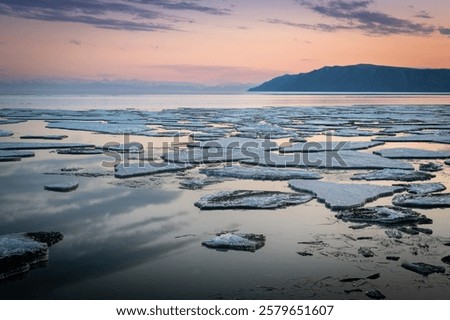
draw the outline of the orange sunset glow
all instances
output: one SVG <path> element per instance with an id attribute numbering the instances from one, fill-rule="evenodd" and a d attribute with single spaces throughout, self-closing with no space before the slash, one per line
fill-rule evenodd
<path id="1" fill-rule="evenodd" d="M 402 0 L 393 2 L 384 0 L 262 1 L 147 1 L 143 0 L 47 1 L 16 0 L 0 2 L 0 79 L 24 79 L 47 78 L 103 80 L 133 79 L 149 81 L 170 81 L 215 84 L 235 82 L 244 83 L 258 83 L 280 74 L 306 72 L 327 65 L 344 65 L 362 63 L 411 67 L 450 68 L 450 7 L 447 0 L 430 1 Z"/>

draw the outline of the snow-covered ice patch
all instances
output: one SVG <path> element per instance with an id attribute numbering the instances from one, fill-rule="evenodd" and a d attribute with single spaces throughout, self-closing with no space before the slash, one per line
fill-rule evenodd
<path id="1" fill-rule="evenodd" d="M 223 233 L 225 234 L 220 234 L 213 238 L 209 240 L 202 242 L 202 245 L 209 248 L 229 250 L 238 250 L 249 251 L 253 252 L 259 249 L 265 245 L 266 236 L 259 234 L 246 234 L 238 233 L 240 234 L 230 233 Z"/>
<path id="2" fill-rule="evenodd" d="M 365 141 L 360 142 L 346 141 L 334 141 L 332 142 L 317 142 L 295 143 L 291 146 L 285 147 L 280 147 L 280 152 L 284 153 L 299 152 L 311 152 L 332 151 L 337 152 L 341 150 L 353 150 L 366 149 L 380 145 L 384 144 L 383 142 Z"/>
<path id="3" fill-rule="evenodd" d="M 312 180 L 289 180 L 289 186 L 295 190 L 311 193 L 317 196 L 318 200 L 325 203 L 327 207 L 333 210 L 342 210 L 364 206 L 365 203 L 373 201 L 381 197 L 390 196 L 396 192 L 400 192 L 404 190 L 404 187 L 370 185 L 368 184 L 346 184 Z"/>
<path id="4" fill-rule="evenodd" d="M 389 142 L 428 142 L 435 143 L 450 144 L 450 136 L 448 135 L 410 135 L 406 136 L 384 137 L 378 137 L 372 140 L 378 141 Z"/>
<path id="5" fill-rule="evenodd" d="M 409 193 L 416 194 L 425 194 L 443 191 L 447 189 L 446 188 L 443 184 L 439 183 L 418 183 L 416 184 L 398 184 L 395 186 L 400 186 L 405 188 Z"/>
<path id="6" fill-rule="evenodd" d="M 424 163 L 420 164 L 419 169 L 420 170 L 430 172 L 435 172 L 443 170 L 443 166 L 441 164 L 430 162 L 426 163 Z"/>
<path id="7" fill-rule="evenodd" d="M 225 209 L 270 209 L 283 208 L 287 206 L 302 204 L 310 201 L 313 197 L 309 194 L 281 192 L 275 191 L 240 190 L 235 190 L 231 191 L 223 191 L 218 193 L 205 195 L 194 204 L 202 210 Z"/>
<path id="8" fill-rule="evenodd" d="M 71 181 L 71 182 L 58 183 L 50 184 L 45 185 L 44 188 L 46 190 L 60 192 L 69 192 L 77 189 L 79 184 L 75 181 Z"/>
<path id="9" fill-rule="evenodd" d="M 0 150 L 18 150 L 41 149 L 48 149 L 69 148 L 93 148 L 94 146 L 93 144 L 73 143 L 40 143 L 20 142 L 0 142 Z"/>
<path id="10" fill-rule="evenodd" d="M 411 170 L 389 169 L 385 169 L 381 170 L 372 171 L 367 173 L 362 173 L 356 174 L 351 177 L 352 180 L 364 180 L 368 181 L 383 180 L 408 181 L 422 181 L 429 180 L 435 177 L 435 175 L 429 173 L 418 171 Z"/>
<path id="11" fill-rule="evenodd" d="M 439 208 L 450 207 L 450 193 L 438 193 L 434 194 L 428 194 L 422 195 L 406 194 L 398 195 L 393 198 L 393 204 L 398 206 L 420 208 Z"/>
<path id="12" fill-rule="evenodd" d="M 63 121 L 59 122 L 51 122 L 47 124 L 46 128 L 54 128 L 70 130 L 85 131 L 101 133 L 108 134 L 133 134 L 138 135 L 150 131 L 151 129 L 145 125 L 141 124 L 119 123 L 113 123 L 78 121 Z"/>
<path id="13" fill-rule="evenodd" d="M 170 152 L 162 155 L 162 159 L 169 162 L 186 163 L 194 164 L 211 163 L 233 162 L 251 158 L 259 155 L 264 153 L 264 151 L 255 149 L 249 150 L 234 149 L 220 148 L 191 148 L 187 150 L 182 150 Z"/>
<path id="14" fill-rule="evenodd" d="M 267 180 L 278 180 L 301 179 L 322 179 L 321 175 L 315 172 L 303 170 L 295 169 L 272 168 L 268 167 L 252 166 L 251 167 L 247 166 L 234 165 L 232 166 L 226 166 L 219 168 L 206 168 L 200 169 L 200 172 L 209 176 L 213 176 L 230 177 L 242 179 Z"/>
<path id="15" fill-rule="evenodd" d="M 205 141 L 189 143 L 187 147 L 209 148 L 226 149 L 246 149 L 251 148 L 265 150 L 274 150 L 278 149 L 278 145 L 274 142 L 269 140 L 259 139 L 253 139 L 238 137 L 229 137 L 216 140 Z"/>
<path id="16" fill-rule="evenodd" d="M 388 149 L 384 149 L 372 152 L 375 154 L 379 155 L 383 157 L 395 159 L 442 159 L 450 157 L 450 152 L 438 151 L 425 150 L 421 149 L 409 148 L 392 148 Z"/>
<path id="17" fill-rule="evenodd" d="M 392 206 L 377 206 L 373 207 L 355 208 L 339 212 L 336 217 L 344 221 L 360 223 L 379 224 L 393 225 L 395 224 L 428 223 L 431 221 L 424 216 L 410 209 Z"/>
<path id="18" fill-rule="evenodd" d="M 240 161 L 243 163 L 277 167 L 311 167 L 337 169 L 382 169 L 387 168 L 412 170 L 413 166 L 409 163 L 385 158 L 373 154 L 349 150 L 349 151 L 330 152 L 298 153 L 290 154 L 262 153 L 252 156 Z"/>
<path id="19" fill-rule="evenodd" d="M 8 137 L 13 135 L 13 132 L 12 132 L 8 130 L 0 130 L 0 137 Z"/>
<path id="20" fill-rule="evenodd" d="M 115 169 L 114 177 L 119 178 L 127 178 L 141 176 L 150 175 L 167 172 L 173 172 L 180 171 L 192 168 L 194 166 L 187 164 L 180 163 L 154 162 L 147 162 L 139 163 L 119 164 Z"/>
<path id="21" fill-rule="evenodd" d="M 57 232 L 34 232 L 32 233 L 21 233 L 0 235 L 0 280 L 8 278 L 26 272 L 30 270 L 30 265 L 40 262 L 49 260 L 48 247 L 62 240 L 63 237 L 61 233 Z"/>

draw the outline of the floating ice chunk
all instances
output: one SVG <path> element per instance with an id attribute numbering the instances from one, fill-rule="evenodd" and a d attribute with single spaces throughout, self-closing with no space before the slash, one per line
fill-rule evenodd
<path id="1" fill-rule="evenodd" d="M 367 297 L 377 300 L 381 300 L 386 298 L 386 296 L 382 294 L 379 290 L 375 289 L 371 290 L 370 290 L 365 293 Z"/>
<path id="2" fill-rule="evenodd" d="M 387 229 L 389 230 L 385 230 L 385 234 L 390 238 L 399 239 L 403 237 L 402 233 L 398 230 L 394 229 Z"/>
<path id="3" fill-rule="evenodd" d="M 101 149 L 93 148 L 71 148 L 67 149 L 58 149 L 57 152 L 59 154 L 78 155 L 92 155 L 103 154 L 103 152 Z"/>
<path id="4" fill-rule="evenodd" d="M 290 193 L 274 191 L 239 190 L 232 191 L 224 191 L 217 193 L 204 196 L 194 204 L 202 210 L 225 209 L 273 209 L 305 203 L 309 201 L 313 198 L 311 195 L 298 193 Z"/>
<path id="5" fill-rule="evenodd" d="M 19 137 L 21 138 L 19 139 L 35 139 L 52 140 L 62 140 L 68 137 L 67 135 L 24 135 Z"/>
<path id="6" fill-rule="evenodd" d="M 310 171 L 295 169 L 274 168 L 254 166 L 250 167 L 235 165 L 231 166 L 225 166 L 221 168 L 208 168 L 200 169 L 200 172 L 209 176 L 213 176 L 230 177 L 242 179 L 267 180 L 278 180 L 301 179 L 321 179 L 322 177 L 318 173 Z"/>
<path id="7" fill-rule="evenodd" d="M 338 152 L 341 150 L 352 150 L 367 149 L 376 146 L 384 144 L 383 142 L 366 141 L 360 142 L 338 141 L 337 142 L 333 141 L 334 142 L 313 142 L 299 143 L 295 143 L 291 146 L 287 147 L 280 147 L 280 152 L 284 153 L 297 152 L 309 152 L 332 151 Z"/>
<path id="8" fill-rule="evenodd" d="M 45 185 L 44 189 L 46 190 L 60 192 L 69 192 L 77 189 L 78 187 L 78 182 L 72 181 L 74 182 L 58 183 L 57 183 Z"/>
<path id="9" fill-rule="evenodd" d="M 430 221 L 428 218 L 410 209 L 391 206 L 377 206 L 373 207 L 357 208 L 339 212 L 336 217 L 345 221 L 361 223 L 380 224 L 384 224 L 388 225 L 397 224 L 424 223 L 429 223 Z"/>
<path id="10" fill-rule="evenodd" d="M 26 122 L 26 120 L 20 120 L 4 119 L 0 119 L 0 125 L 9 124 L 15 124 L 19 123 Z"/>
<path id="11" fill-rule="evenodd" d="M 198 178 L 199 179 L 193 178 L 187 179 L 183 181 L 180 182 L 180 188 L 185 189 L 196 190 L 201 189 L 206 186 L 219 183 L 225 181 L 223 178 L 211 177 L 213 178 L 202 178 L 204 179 Z"/>
<path id="12" fill-rule="evenodd" d="M 396 184 L 396 186 L 400 186 L 405 188 L 409 193 L 418 194 L 426 194 L 430 193 L 439 192 L 445 190 L 446 188 L 443 184 L 439 183 L 419 183 L 415 184 Z"/>
<path id="13" fill-rule="evenodd" d="M 365 180 L 369 181 L 380 180 L 385 180 L 408 181 L 420 181 L 429 180 L 436 176 L 425 172 L 409 170 L 393 169 L 384 169 L 382 170 L 378 170 L 367 173 L 362 173 L 356 174 L 351 177 L 352 180 Z"/>
<path id="14" fill-rule="evenodd" d="M 377 134 L 378 133 L 366 130 L 359 130 L 355 128 L 356 129 L 343 129 L 335 130 L 332 134 L 333 136 L 348 137 L 368 136 L 372 136 Z"/>
<path id="15" fill-rule="evenodd" d="M 254 149 L 250 150 L 233 149 L 213 148 L 191 148 L 187 150 L 182 150 L 170 152 L 162 155 L 162 158 L 166 161 L 171 162 L 188 163 L 195 164 L 202 163 L 233 162 L 251 158 L 252 157 L 259 157 L 258 155 L 263 153 L 263 151 Z"/>
<path id="16" fill-rule="evenodd" d="M 431 172 L 434 172 L 443 170 L 443 166 L 440 164 L 435 163 L 431 162 L 427 162 L 429 163 L 420 164 L 419 169 L 419 170 Z"/>
<path id="17" fill-rule="evenodd" d="M 60 129 L 73 130 L 94 132 L 108 134 L 124 134 L 126 133 L 139 135 L 140 134 L 152 130 L 145 125 L 141 124 L 117 123 L 92 122 L 74 121 L 62 121 L 60 122 L 51 122 L 47 124 L 46 128 L 56 128 Z"/>
<path id="18" fill-rule="evenodd" d="M 408 135 L 410 136 L 382 137 L 378 137 L 372 140 L 378 141 L 389 142 L 428 142 L 435 143 L 450 144 L 450 136 L 446 135 Z"/>
<path id="19" fill-rule="evenodd" d="M 144 148 L 142 144 L 138 142 L 132 142 L 128 143 L 115 145 L 105 147 L 107 150 L 112 151 L 123 153 L 137 153 L 142 152 Z"/>
<path id="20" fill-rule="evenodd" d="M 30 151 L 23 151 L 5 150 L 0 150 L 0 157 L 5 158 L 10 157 L 19 158 L 30 157 L 34 157 L 35 155 L 35 153 Z"/>
<path id="21" fill-rule="evenodd" d="M 450 152 L 436 151 L 425 150 L 421 149 L 407 148 L 392 148 L 388 149 L 384 149 L 372 152 L 375 154 L 379 155 L 383 157 L 397 159 L 442 159 L 450 157 Z"/>
<path id="22" fill-rule="evenodd" d="M 259 154 L 240 161 L 243 163 L 277 167 L 313 167 L 322 168 L 345 169 L 380 169 L 387 168 L 412 170 L 413 166 L 408 163 L 396 160 L 389 159 L 368 153 L 352 151 L 326 152 L 284 154 L 269 153 Z"/>
<path id="23" fill-rule="evenodd" d="M 188 134 L 187 132 L 173 131 L 147 131 L 149 132 L 144 132 L 139 135 L 141 135 L 149 137 L 176 137 L 187 136 Z"/>
<path id="24" fill-rule="evenodd" d="M 375 255 L 373 251 L 369 248 L 365 247 L 361 247 L 358 249 L 358 253 L 367 258 L 370 257 L 374 257 Z"/>
<path id="25" fill-rule="evenodd" d="M 120 164 L 116 167 L 114 175 L 117 178 L 128 178 L 132 177 L 149 175 L 161 173 L 168 172 L 180 171 L 192 168 L 194 166 L 187 164 L 180 163 L 154 162 L 147 162 L 141 163 Z"/>
<path id="26" fill-rule="evenodd" d="M 8 137 L 13 135 L 13 132 L 12 132 L 8 130 L 0 130 L 0 137 Z"/>
<path id="27" fill-rule="evenodd" d="M 424 276 L 427 276 L 433 273 L 445 273 L 445 268 L 441 266 L 437 266 L 425 263 L 420 262 L 414 263 L 405 262 L 401 264 L 402 267 L 406 269 L 420 274 Z"/>
<path id="28" fill-rule="evenodd" d="M 381 197 L 393 195 L 396 192 L 400 192 L 405 190 L 401 187 L 372 185 L 366 184 L 346 184 L 312 180 L 289 180 L 289 186 L 295 190 L 297 190 L 311 193 L 317 196 L 318 200 L 325 203 L 327 207 L 333 210 L 343 210 L 363 206 L 365 203 L 373 201 Z"/>
<path id="29" fill-rule="evenodd" d="M 95 146 L 91 144 L 73 143 L 41 143 L 19 142 L 0 142 L 0 150 L 16 150 L 39 149 L 47 149 L 70 148 L 91 148 Z"/>
<path id="30" fill-rule="evenodd" d="M 202 246 L 203 245 L 209 248 L 238 250 L 249 251 L 253 252 L 259 249 L 265 245 L 266 236 L 259 234 L 243 234 L 225 233 L 223 234 L 218 234 L 215 238 L 202 242 Z"/>
<path id="31" fill-rule="evenodd" d="M 0 280 L 26 272 L 30 269 L 30 264 L 34 264 L 40 262 L 48 260 L 48 247 L 60 241 L 63 237 L 61 233 L 55 232 L 35 232 L 33 233 L 24 233 L 0 235 Z"/>
<path id="32" fill-rule="evenodd" d="M 268 140 L 258 139 L 253 139 L 237 137 L 229 137 L 222 139 L 198 142 L 189 143 L 187 147 L 211 148 L 224 149 L 250 149 L 248 148 L 267 150 L 274 150 L 279 148 L 276 143 L 267 139 Z"/>
<path id="33" fill-rule="evenodd" d="M 423 208 L 437 208 L 450 207 L 450 193 L 438 193 L 434 194 L 416 195 L 410 194 L 398 195 L 393 198 L 393 204 L 400 206 L 406 207 Z"/>

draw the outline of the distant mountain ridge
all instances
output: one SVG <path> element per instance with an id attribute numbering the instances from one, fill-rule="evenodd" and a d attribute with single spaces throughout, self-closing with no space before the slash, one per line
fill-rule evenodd
<path id="1" fill-rule="evenodd" d="M 450 69 L 422 69 L 401 67 L 383 66 L 367 64 L 358 64 L 358 65 L 326 67 L 306 73 L 302 73 L 295 75 L 285 75 L 274 78 L 256 87 L 251 88 L 247 91 L 257 92 L 259 91 L 280 92 L 437 92 L 450 92 Z"/>

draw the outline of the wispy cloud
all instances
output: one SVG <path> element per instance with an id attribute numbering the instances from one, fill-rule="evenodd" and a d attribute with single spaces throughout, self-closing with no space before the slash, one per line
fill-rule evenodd
<path id="1" fill-rule="evenodd" d="M 266 19 L 268 23 L 282 24 L 295 27 L 328 32 L 332 32 L 342 30 L 357 30 L 362 32 L 367 35 L 375 36 L 400 34 L 425 36 L 430 34 L 435 31 L 435 27 L 430 25 L 414 22 L 410 20 L 398 18 L 382 12 L 370 10 L 370 6 L 373 4 L 373 0 L 309 0 L 296 0 L 297 3 L 311 11 L 326 17 L 336 20 L 338 23 L 322 23 L 312 24 L 300 23 L 279 19 Z"/>
<path id="2" fill-rule="evenodd" d="M 41 0 L 2 0 L 0 3 L 0 15 L 54 22 L 69 22 L 87 24 L 100 28 L 116 30 L 141 31 L 156 31 L 179 30 L 174 24 L 180 22 L 194 22 L 190 18 L 169 14 L 168 11 L 195 11 L 207 14 L 218 15 L 223 15 L 231 13 L 228 9 L 222 9 L 201 5 L 196 2 L 149 0 L 67 0 L 63 1 Z"/>
<path id="3" fill-rule="evenodd" d="M 150 5 L 159 7 L 170 10 L 186 11 L 195 11 L 215 15 L 227 15 L 231 13 L 231 10 L 226 8 L 216 8 L 214 7 L 201 5 L 197 3 L 192 2 L 180 1 L 154 0 L 127 0 L 133 3 Z"/>
<path id="4" fill-rule="evenodd" d="M 426 19 L 430 19 L 434 18 L 426 11 L 423 10 L 419 11 L 416 15 L 415 13 L 414 17 Z"/>
<path id="5" fill-rule="evenodd" d="M 448 28 L 440 27 L 439 30 L 439 32 L 443 35 L 449 36 L 450 38 L 450 28 Z"/>

